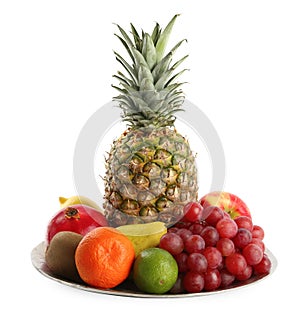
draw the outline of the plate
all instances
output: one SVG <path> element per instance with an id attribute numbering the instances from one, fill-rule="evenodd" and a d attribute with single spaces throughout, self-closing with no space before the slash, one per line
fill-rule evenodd
<path id="1" fill-rule="evenodd" d="M 275 257 L 270 250 L 266 249 L 266 253 L 271 261 L 272 265 L 271 269 L 269 274 L 257 276 L 252 276 L 249 280 L 242 282 L 236 283 L 230 287 L 209 292 L 192 293 L 170 294 L 150 294 L 144 293 L 140 291 L 136 288 L 132 282 L 126 281 L 117 287 L 110 289 L 100 289 L 92 287 L 82 284 L 75 283 L 56 276 L 50 270 L 47 266 L 45 262 L 45 250 L 46 246 L 44 242 L 42 242 L 34 248 L 31 253 L 31 258 L 33 266 L 43 275 L 50 279 L 62 284 L 78 289 L 101 294 L 106 294 L 111 295 L 132 297 L 147 298 L 172 298 L 200 296 L 210 295 L 240 289 L 259 282 L 264 279 L 270 276 L 275 270 L 277 266 L 277 261 Z"/>

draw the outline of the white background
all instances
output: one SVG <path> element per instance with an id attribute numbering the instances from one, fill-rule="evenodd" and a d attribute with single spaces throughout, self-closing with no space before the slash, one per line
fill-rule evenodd
<path id="1" fill-rule="evenodd" d="M 300 1 L 255 0 L 201 1 L 188 2 L 172 0 L 143 2 L 139 1 L 15 1 L 0 1 L 0 117 L 1 160 L 0 176 L 1 192 L 1 234 L 0 238 L 1 260 L 1 323 L 14 324 L 18 322 L 34 324 L 87 324 L 109 322 L 124 324 L 181 324 L 193 322 L 217 324 L 272 324 L 276 321 L 299 325 L 299 303 L 293 294 L 299 292 L 299 153 L 300 59 Z M 210 119 L 221 137 L 226 157 L 226 190 L 242 197 L 251 209 L 255 223 L 264 227 L 266 234 L 265 243 L 278 259 L 278 268 L 272 276 L 257 285 L 234 292 L 200 298 L 163 300 L 126 298 L 93 294 L 66 287 L 44 278 L 31 266 L 30 255 L 31 249 L 43 240 L 48 221 L 58 209 L 58 196 L 71 196 L 75 192 L 72 173 L 74 148 L 79 132 L 89 117 L 116 94 L 111 87 L 112 75 L 119 68 L 111 50 L 119 46 L 113 35 L 117 28 L 111 23 L 116 22 L 128 29 L 129 21 L 151 31 L 156 20 L 164 26 L 175 13 L 181 13 L 172 40 L 189 39 L 183 50 L 191 54 L 187 64 L 191 71 L 183 75 L 189 83 L 185 88 L 186 97 L 200 108 Z"/>

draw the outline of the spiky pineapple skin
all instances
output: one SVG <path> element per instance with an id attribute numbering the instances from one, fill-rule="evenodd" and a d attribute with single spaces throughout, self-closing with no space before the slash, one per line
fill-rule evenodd
<path id="1" fill-rule="evenodd" d="M 126 224 L 139 223 L 146 223 L 156 221 L 161 221 L 170 226 L 183 216 L 183 208 L 186 203 L 197 200 L 197 172 L 195 158 L 186 139 L 173 128 L 167 127 L 156 128 L 148 127 L 129 130 L 114 142 L 106 162 L 105 191 L 105 200 L 104 207 L 106 216 L 111 226 L 115 227 Z"/>
<path id="2" fill-rule="evenodd" d="M 183 209 L 186 203 L 197 200 L 197 174 L 195 158 L 186 139 L 175 130 L 174 125 L 177 112 L 183 110 L 184 95 L 181 87 L 184 83 L 176 81 L 186 70 L 176 71 L 188 56 L 185 56 L 173 63 L 174 53 L 186 40 L 181 40 L 165 54 L 169 37 L 176 19 L 180 15 L 175 15 L 163 30 L 157 22 L 152 33 L 139 33 L 131 23 L 131 34 L 126 33 L 124 29 L 117 25 L 119 31 L 116 35 L 121 42 L 130 58 L 128 63 L 119 53 L 114 52 L 117 60 L 123 68 L 125 73 L 119 71 L 113 77 L 118 80 L 119 86 L 112 85 L 120 94 L 114 97 L 122 111 L 122 119 L 129 128 L 121 137 L 114 142 L 106 162 L 105 190 L 104 207 L 106 216 L 113 227 L 126 224 L 161 221 L 168 226 L 172 225 L 183 216 Z"/>

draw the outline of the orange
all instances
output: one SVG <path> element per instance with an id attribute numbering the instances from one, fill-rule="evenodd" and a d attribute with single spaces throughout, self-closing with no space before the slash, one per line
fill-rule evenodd
<path id="1" fill-rule="evenodd" d="M 77 247 L 75 254 L 75 261 L 78 272 L 82 280 L 93 287 L 104 288 L 106 289 L 115 287 L 125 280 L 128 276 L 135 258 L 135 252 L 134 247 L 130 240 L 123 234 L 119 231 L 110 227 L 99 227 L 94 229 L 84 236 Z"/>

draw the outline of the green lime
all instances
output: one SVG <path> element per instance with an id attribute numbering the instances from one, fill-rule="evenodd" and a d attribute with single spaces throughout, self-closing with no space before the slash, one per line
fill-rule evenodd
<path id="1" fill-rule="evenodd" d="M 149 248 L 142 251 L 137 257 L 134 264 L 133 271 L 133 278 L 136 285 L 140 290 L 147 293 L 160 294 L 166 293 L 168 291 L 172 288 L 176 281 L 178 276 L 178 267 L 176 262 L 172 255 L 168 252 L 160 248 Z"/>

